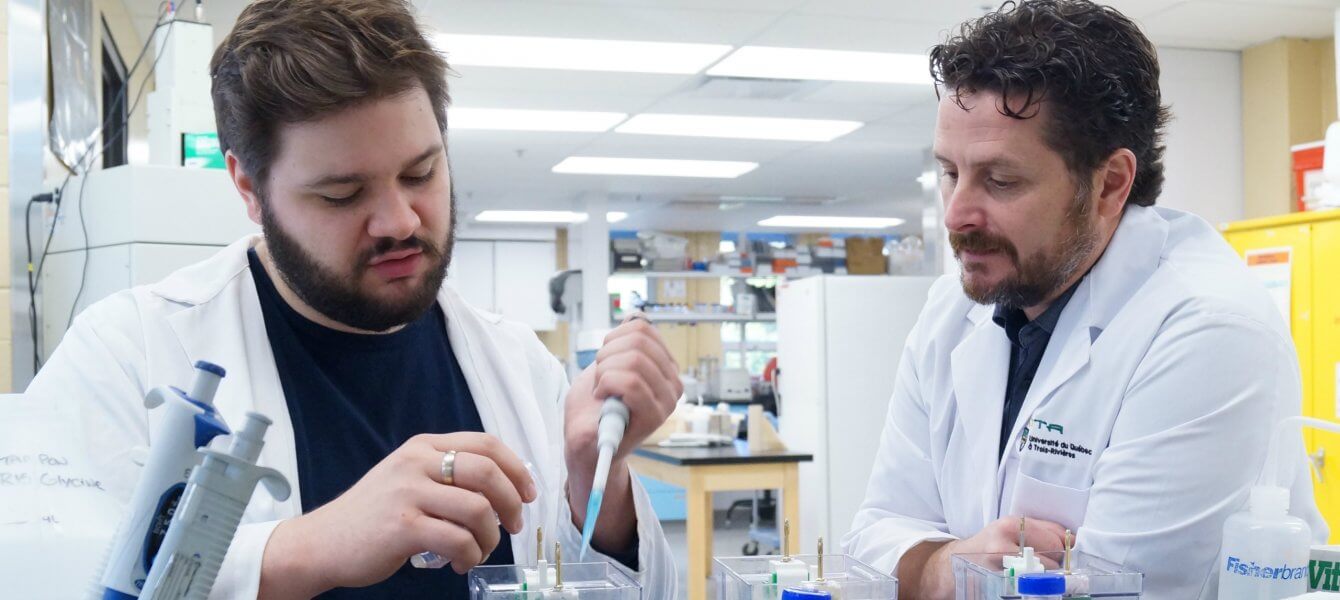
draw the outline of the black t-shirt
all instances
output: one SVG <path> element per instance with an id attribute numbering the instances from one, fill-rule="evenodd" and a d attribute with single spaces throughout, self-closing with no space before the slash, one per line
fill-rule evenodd
<path id="1" fill-rule="evenodd" d="M 417 320 L 392 334 L 354 334 L 330 329 L 304 318 L 282 299 L 252 249 L 248 256 L 276 365 L 293 424 L 302 508 L 304 514 L 324 505 L 347 490 L 380 461 L 414 435 L 424 433 L 483 432 L 482 422 L 446 333 L 445 315 L 437 304 Z M 320 596 L 324 599 L 356 598 L 415 599 L 468 598 L 467 581 L 449 567 L 435 570 L 415 569 L 407 564 L 386 581 L 366 588 L 334 590 Z M 510 564 L 514 562 L 509 534 L 502 530 L 500 542 L 486 564 Z"/>

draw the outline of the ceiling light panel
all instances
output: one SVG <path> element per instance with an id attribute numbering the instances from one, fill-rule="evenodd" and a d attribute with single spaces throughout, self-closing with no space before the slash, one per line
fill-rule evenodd
<path id="1" fill-rule="evenodd" d="M 651 114 L 636 115 L 615 129 L 618 133 L 768 140 L 827 142 L 847 134 L 861 127 L 863 123 L 857 121 L 723 116 L 670 114 Z"/>
<path id="2" fill-rule="evenodd" d="M 697 74 L 733 49 L 728 45 L 511 36 L 456 34 L 439 34 L 436 39 L 439 49 L 446 53 L 449 64 L 496 67 L 678 74 Z"/>
<path id="3" fill-rule="evenodd" d="M 553 132 L 606 132 L 627 118 L 627 113 L 606 112 L 530 110 L 459 107 L 448 108 L 448 124 L 452 130 L 548 131 Z"/>
<path id="4" fill-rule="evenodd" d="M 928 85 L 932 82 L 929 72 L 929 60 L 927 55 L 752 46 L 745 46 L 735 51 L 707 71 L 707 75 L 720 76 L 758 78 L 914 84 Z"/>
<path id="5" fill-rule="evenodd" d="M 733 179 L 758 168 L 758 163 L 749 162 L 664 159 L 645 159 L 606 157 L 574 156 L 565 159 L 552 169 L 554 173 L 681 177 L 716 178 Z"/>

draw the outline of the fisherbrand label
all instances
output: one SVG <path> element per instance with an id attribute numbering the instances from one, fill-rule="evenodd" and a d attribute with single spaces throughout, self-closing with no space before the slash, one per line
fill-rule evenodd
<path id="1" fill-rule="evenodd" d="M 1303 579 L 1308 576 L 1308 567 L 1304 566 L 1294 567 L 1286 564 L 1278 566 L 1268 565 L 1261 565 L 1253 561 L 1245 562 L 1236 557 L 1228 556 L 1226 566 L 1226 571 L 1232 574 L 1254 578 L 1276 580 L 1286 580 Z"/>

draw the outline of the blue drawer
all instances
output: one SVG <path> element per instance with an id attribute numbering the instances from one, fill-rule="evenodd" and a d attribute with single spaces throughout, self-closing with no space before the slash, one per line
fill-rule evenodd
<path id="1" fill-rule="evenodd" d="M 665 521 L 670 520 L 685 520 L 686 514 L 685 489 L 643 476 L 638 476 L 640 482 L 649 495 L 653 509 L 659 520 Z"/>

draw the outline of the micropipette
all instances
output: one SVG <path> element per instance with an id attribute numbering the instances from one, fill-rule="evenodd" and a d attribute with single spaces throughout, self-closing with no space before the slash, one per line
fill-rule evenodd
<path id="1" fill-rule="evenodd" d="M 598 458 L 587 508 L 582 535 L 582 546 L 579 559 L 584 560 L 590 544 L 602 503 L 614 452 L 622 442 L 629 417 L 629 411 L 620 398 L 610 397 L 605 400 L 600 415 L 598 427 Z"/>

